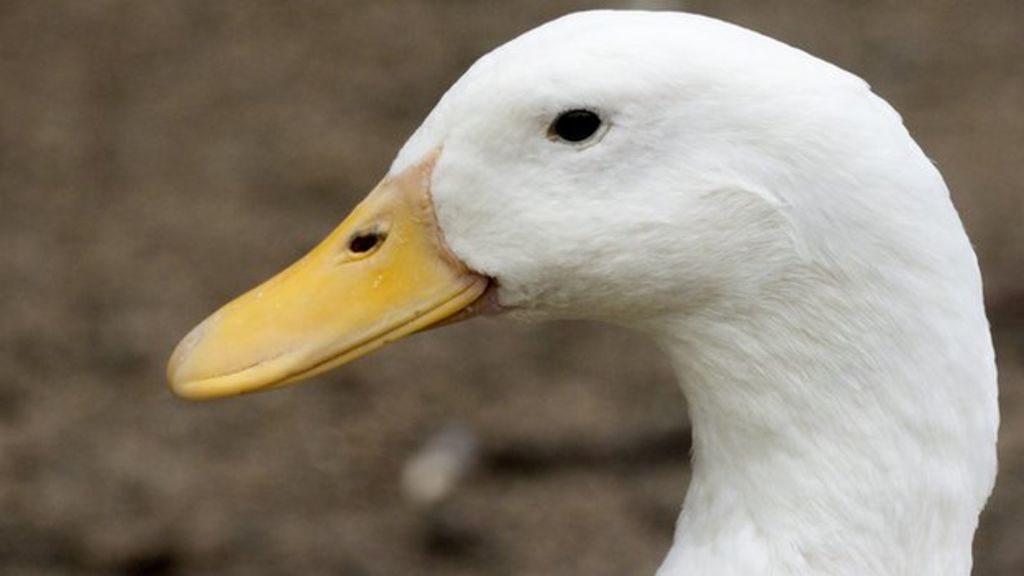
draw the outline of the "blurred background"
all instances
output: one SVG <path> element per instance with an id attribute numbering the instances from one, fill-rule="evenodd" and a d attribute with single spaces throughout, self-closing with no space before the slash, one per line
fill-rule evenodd
<path id="1" fill-rule="evenodd" d="M 303 386 L 213 403 L 195 404 L 174 399 L 164 385 L 163 364 L 177 340 L 210 311 L 293 260 L 326 234 L 385 172 L 395 152 L 450 84 L 480 55 L 522 32 L 565 12 L 599 6 L 690 10 L 727 19 L 794 44 L 863 76 L 904 115 L 907 126 L 944 173 L 980 256 L 1000 362 L 1003 417 L 1000 478 L 976 541 L 976 575 L 1017 576 L 1024 571 L 1024 202 L 1019 171 L 1024 162 L 1024 4 L 1015 0 L 904 2 L 889 1 L 659 2 L 344 0 L 254 1 L 0 0 L 0 573 L 19 575 L 327 574 L 590 575 L 653 574 L 668 546 L 687 481 L 688 426 L 683 402 L 665 358 L 644 339 L 617 329 L 587 324 L 522 325 L 481 320 L 412 338 Z"/>

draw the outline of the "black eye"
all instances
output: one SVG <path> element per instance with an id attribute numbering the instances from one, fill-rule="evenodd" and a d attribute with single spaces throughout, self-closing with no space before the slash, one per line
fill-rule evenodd
<path id="1" fill-rule="evenodd" d="M 573 143 L 581 142 L 593 136 L 601 126 L 602 120 L 596 113 L 585 109 L 575 109 L 561 113 L 554 121 L 549 128 L 549 136 Z"/>
<path id="2" fill-rule="evenodd" d="M 385 238 L 384 234 L 380 232 L 371 230 L 357 233 L 350 238 L 348 246 L 348 250 L 355 254 L 363 254 L 372 250 L 382 243 Z"/>

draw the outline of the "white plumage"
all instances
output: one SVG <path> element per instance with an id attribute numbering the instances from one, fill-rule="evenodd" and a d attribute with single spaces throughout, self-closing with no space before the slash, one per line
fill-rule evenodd
<path id="1" fill-rule="evenodd" d="M 181 342 L 167 373 L 177 393 L 198 399 L 280 386 L 340 365 L 402 336 L 474 308 L 487 287 L 509 314 L 527 318 L 582 318 L 612 322 L 647 333 L 669 353 L 689 405 L 694 437 L 693 472 L 674 542 L 658 576 L 965 576 L 970 572 L 972 535 L 995 478 L 998 419 L 996 372 L 977 263 L 941 176 L 908 134 L 897 114 L 856 76 L 776 41 L 709 18 L 683 14 L 603 11 L 570 15 L 525 34 L 481 59 L 451 89 L 399 153 L 387 178 L 328 238 L 295 265 L 216 312 Z"/>
<path id="2" fill-rule="evenodd" d="M 399 154 L 391 169 L 396 174 L 433 149 L 443 149 L 430 183 L 438 219 L 451 250 L 471 268 L 498 280 L 498 299 L 513 315 L 535 318 L 568 317 L 609 321 L 650 333 L 671 356 L 690 407 L 694 433 L 694 472 L 673 546 L 658 575 L 967 575 L 976 520 L 994 483 L 998 416 L 995 366 L 976 260 L 940 175 L 911 138 L 896 113 L 859 78 L 800 51 L 747 30 L 708 18 L 684 14 L 600 11 L 570 15 L 534 30 L 483 57 L 455 84 Z M 584 108 L 599 113 L 607 130 L 581 145 L 545 137 L 550 123 L 561 111 Z"/>

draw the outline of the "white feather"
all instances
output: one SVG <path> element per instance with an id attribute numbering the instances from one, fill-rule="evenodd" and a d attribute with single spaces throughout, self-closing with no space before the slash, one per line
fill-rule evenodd
<path id="1" fill-rule="evenodd" d="M 391 170 L 396 173 L 439 146 L 444 150 L 433 175 L 432 192 L 445 239 L 464 263 L 499 280 L 499 300 L 520 316 L 589 318 L 619 323 L 651 334 L 671 355 L 687 399 L 694 431 L 694 471 L 673 546 L 658 575 L 967 575 L 971 569 L 971 538 L 995 477 L 998 416 L 995 366 L 976 260 L 940 175 L 907 133 L 899 116 L 858 78 L 812 56 L 753 32 L 712 19 L 684 14 L 600 11 L 570 15 L 534 30 L 481 58 L 447 94 L 398 155 Z M 585 107 L 600 113 L 608 130 L 587 146 L 548 139 L 547 128 L 560 111 Z"/>

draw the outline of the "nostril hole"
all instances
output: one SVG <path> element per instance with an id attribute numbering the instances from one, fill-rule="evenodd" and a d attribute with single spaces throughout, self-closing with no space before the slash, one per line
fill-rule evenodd
<path id="1" fill-rule="evenodd" d="M 357 233 L 351 237 L 348 246 L 349 251 L 355 254 L 364 254 L 371 251 L 383 242 L 385 235 L 376 231 L 369 231 Z"/>

